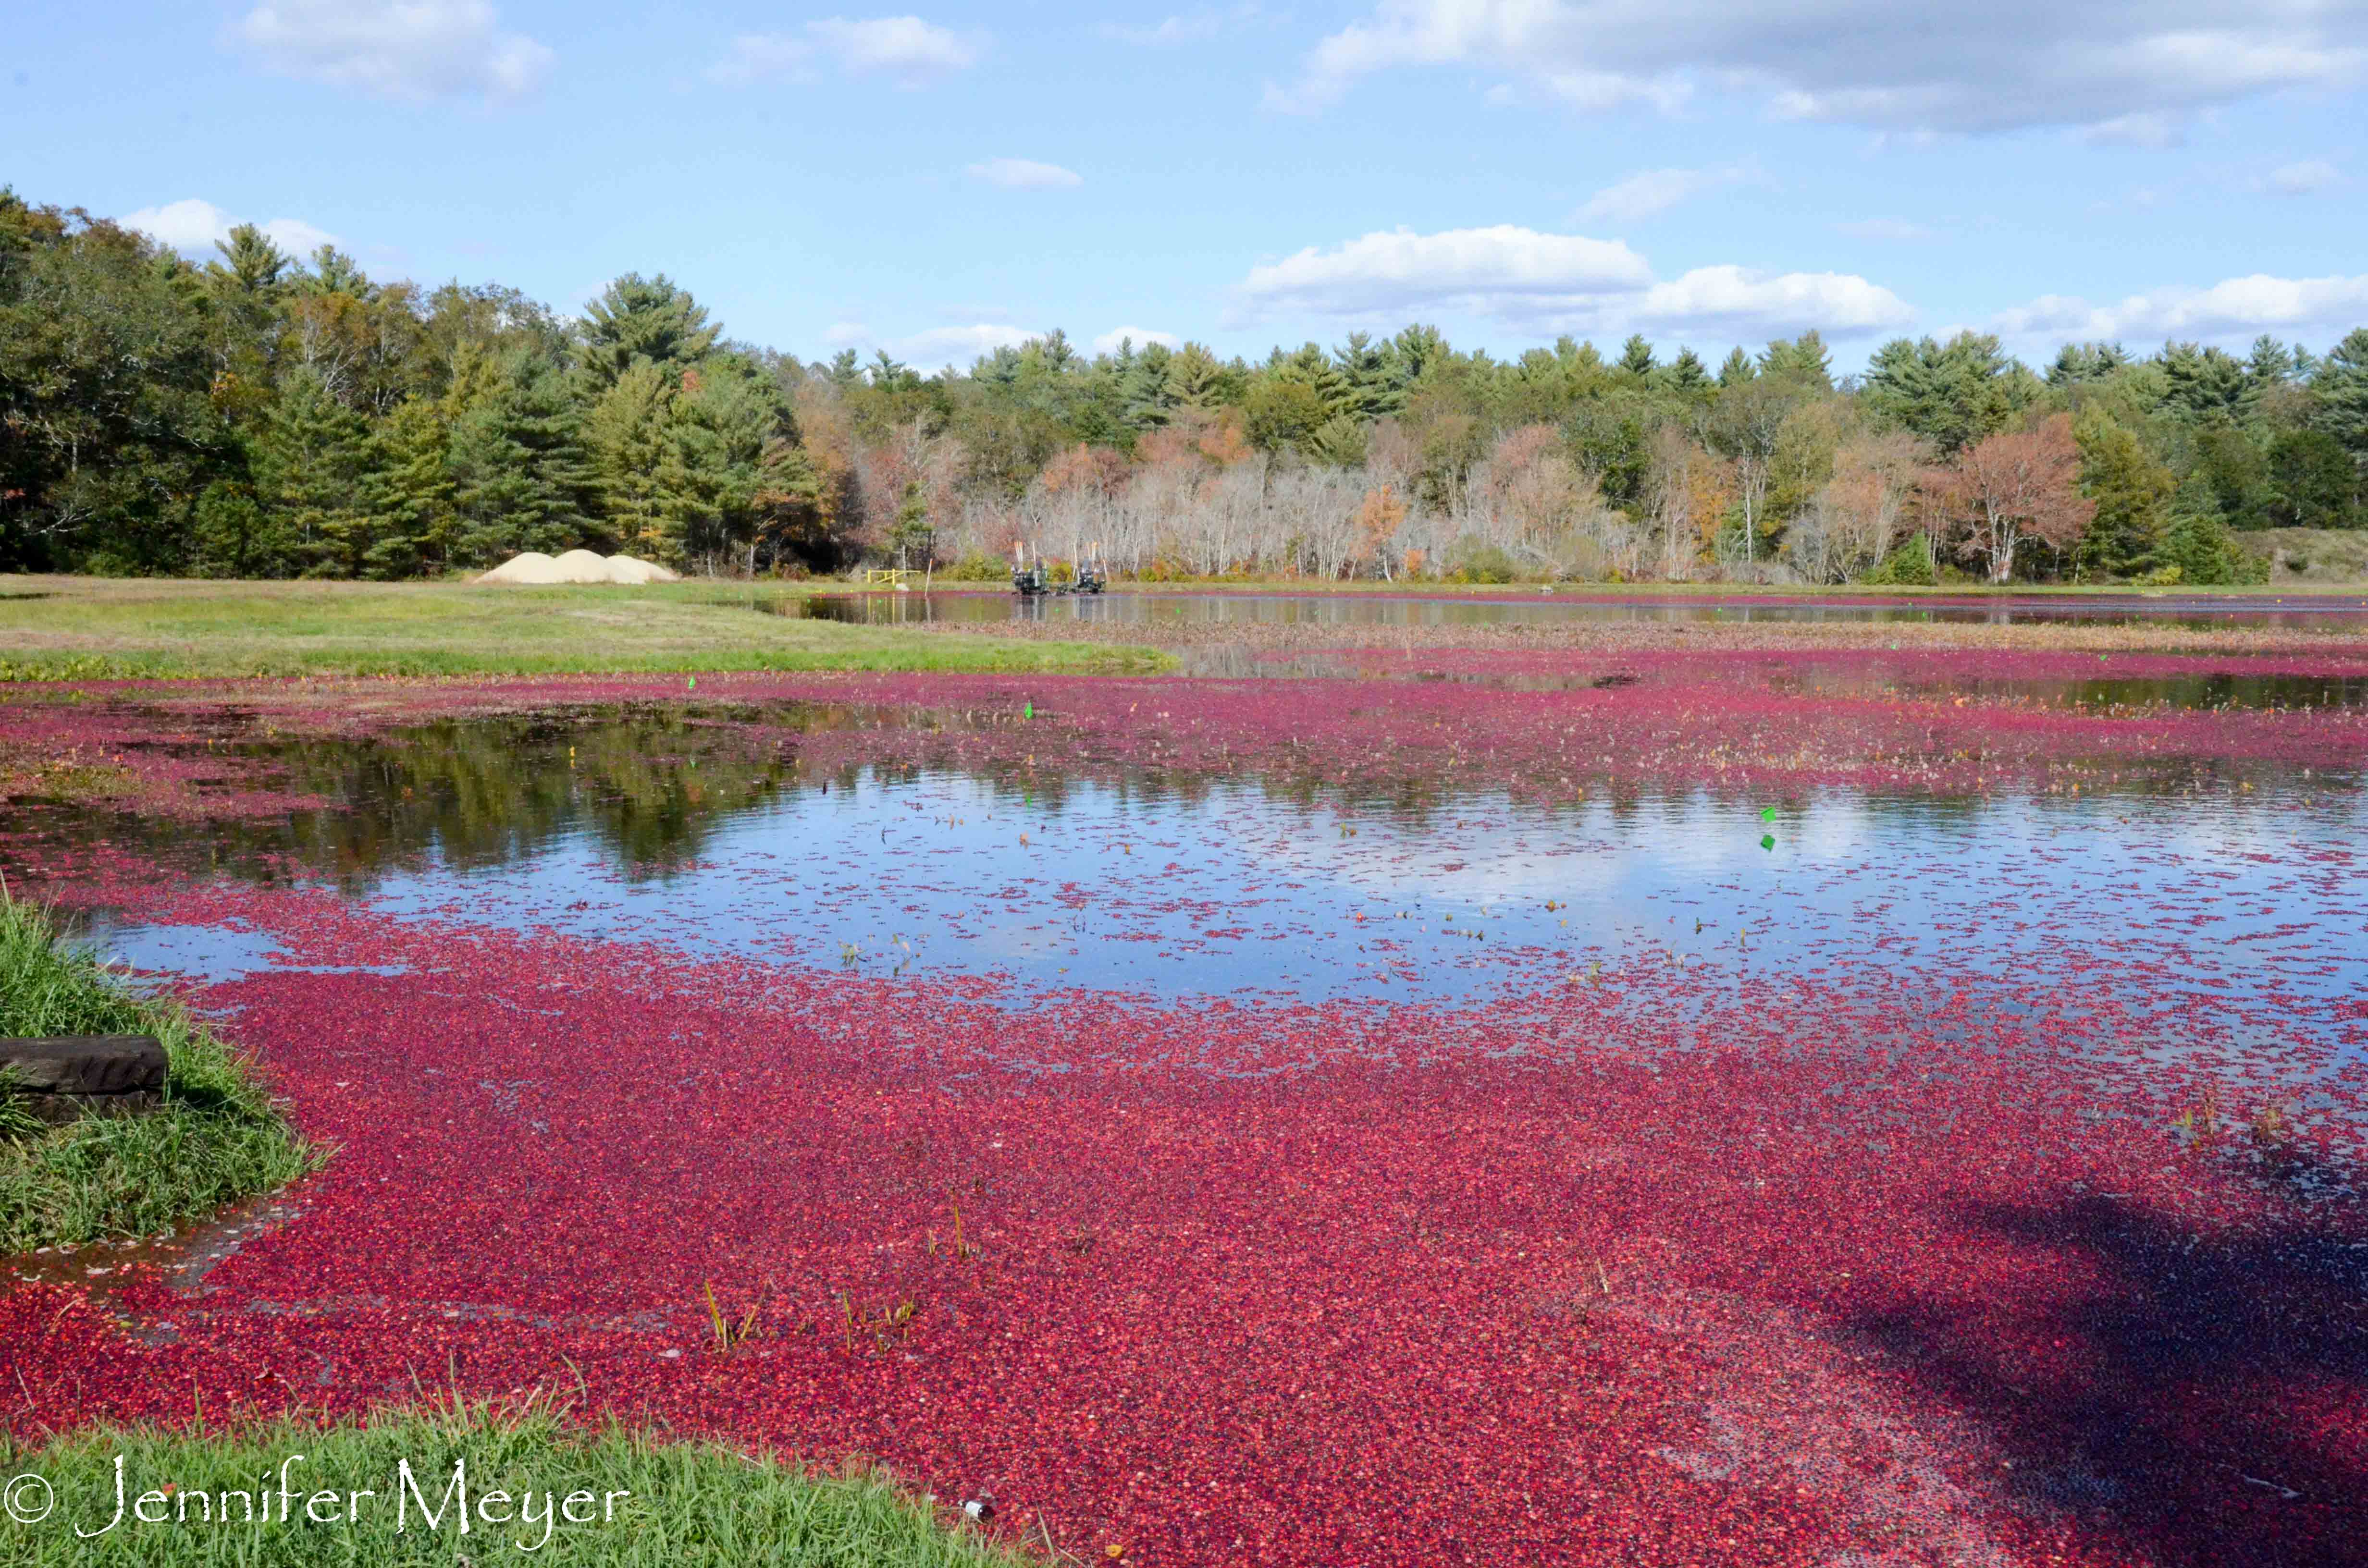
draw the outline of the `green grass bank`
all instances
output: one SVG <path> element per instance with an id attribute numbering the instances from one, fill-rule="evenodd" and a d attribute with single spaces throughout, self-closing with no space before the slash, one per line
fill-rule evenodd
<path id="1" fill-rule="evenodd" d="M 761 1563 L 803 1568 L 1026 1568 L 1032 1561 L 959 1523 L 951 1528 L 878 1474 L 822 1474 L 702 1444 L 666 1442 L 624 1428 L 580 1429 L 543 1403 L 507 1413 L 450 1403 L 327 1427 L 291 1419 L 202 1436 L 155 1430 L 90 1430 L 8 1452 L 0 1471 L 17 1478 L 12 1517 L 0 1514 L 0 1562 L 28 1568 L 452 1568 L 457 1563 L 569 1564 L 580 1568 L 737 1568 Z M 124 1478 L 120 1520 L 117 1517 L 119 1456 Z M 283 1469 L 293 1503 L 279 1497 Z"/>
<path id="2" fill-rule="evenodd" d="M 63 942 L 42 910 L 0 895 L 0 1036 L 28 1037 L 76 1034 L 153 1034 L 164 1043 L 170 1060 L 164 1104 L 151 1115 L 108 1119 L 87 1118 L 57 1129 L 44 1126 L 0 1092 L 0 1256 L 44 1246 L 158 1234 L 243 1199 L 276 1190 L 318 1167 L 324 1156 L 294 1134 L 235 1051 L 171 1002 L 137 996 L 86 952 Z"/>
<path id="3" fill-rule="evenodd" d="M 797 595 L 798 586 L 696 582 L 643 586 L 481 587 L 467 584 L 265 583 L 0 576 L 0 680 L 355 676 L 450 676 L 818 670 L 1157 673 L 1173 662 L 1158 651 L 1106 643 L 1033 642 L 813 620 L 766 612 L 762 604 Z"/>

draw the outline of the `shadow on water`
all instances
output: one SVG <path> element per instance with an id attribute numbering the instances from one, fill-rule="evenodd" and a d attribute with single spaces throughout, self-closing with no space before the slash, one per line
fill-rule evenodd
<path id="1" fill-rule="evenodd" d="M 1854 1326 L 1888 1349 L 1913 1378 L 1986 1420 L 2013 1466 L 2006 1483 L 2040 1517 L 2071 1515 L 2122 1534 L 2136 1560 L 2173 1568 L 2328 1568 L 2361 1562 L 2368 1523 L 2368 1475 L 2335 1457 L 2339 1444 L 2321 1424 L 2368 1420 L 2368 1221 L 2355 1199 L 2313 1205 L 2307 1215 L 2235 1237 L 2210 1236 L 2111 1195 L 2076 1194 L 2048 1205 L 1980 1207 L 1965 1216 L 1975 1226 L 2056 1261 L 2073 1285 L 2059 1298 L 2037 1290 L 2025 1297 L 2034 1316 L 2005 1330 L 1938 1300 L 1918 1300 L 1863 1317 Z"/>

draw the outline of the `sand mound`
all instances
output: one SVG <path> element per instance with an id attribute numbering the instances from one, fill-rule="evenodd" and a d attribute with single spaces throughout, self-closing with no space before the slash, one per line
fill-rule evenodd
<path id="1" fill-rule="evenodd" d="M 677 581 L 678 574 L 662 566 L 623 554 L 605 558 L 585 549 L 571 550 L 556 559 L 539 551 L 525 551 L 478 577 L 476 583 L 489 585 L 538 585 L 566 584 L 640 584 Z"/>

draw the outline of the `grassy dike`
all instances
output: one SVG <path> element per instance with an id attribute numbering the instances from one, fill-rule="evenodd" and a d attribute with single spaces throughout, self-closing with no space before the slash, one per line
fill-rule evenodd
<path id="1" fill-rule="evenodd" d="M 825 1475 L 702 1444 L 656 1441 L 621 1427 L 582 1429 L 541 1402 L 507 1412 L 450 1403 L 330 1427 L 287 1420 L 203 1437 L 159 1431 L 93 1431 L 0 1454 L 0 1487 L 12 1487 L 0 1520 L 0 1562 L 35 1568 L 120 1564 L 134 1568 L 414 1568 L 559 1563 L 592 1568 L 734 1568 L 761 1563 L 813 1568 L 1023 1568 L 1032 1561 L 939 1519 L 878 1474 Z M 121 1460 L 123 1510 L 118 1521 L 118 1460 Z"/>
<path id="2" fill-rule="evenodd" d="M 86 1119 L 62 1128 L 47 1128 L 0 1096 L 0 1256 L 55 1244 L 155 1234 L 246 1198 L 278 1189 L 319 1166 L 323 1155 L 294 1134 L 233 1050 L 173 1004 L 134 996 L 88 954 L 61 942 L 43 911 L 0 895 L 0 1036 L 146 1033 L 160 1039 L 170 1057 L 165 1105 L 154 1114 L 122 1119 Z"/>
<path id="3" fill-rule="evenodd" d="M 846 625 L 768 612 L 763 606 L 800 597 L 797 586 L 693 582 L 643 586 L 478 587 L 469 584 L 256 583 L 0 576 L 0 681 L 314 676 L 441 676 L 825 670 L 1154 673 L 1172 665 L 1169 654 L 1105 642 L 1029 642 L 887 626 Z"/>

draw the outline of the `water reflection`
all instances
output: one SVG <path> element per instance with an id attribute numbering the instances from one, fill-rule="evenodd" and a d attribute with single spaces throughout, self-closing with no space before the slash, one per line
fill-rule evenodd
<path id="1" fill-rule="evenodd" d="M 41 835 L 141 840 L 164 869 L 256 881 L 316 880 L 389 915 L 627 939 L 879 976 L 993 975 L 1018 984 L 1256 1002 L 1474 1000 L 1545 984 L 1611 983 L 1679 973 L 1704 997 L 1838 964 L 1897 976 L 1943 1002 L 1959 984 L 1980 983 L 2141 1009 L 2165 1040 L 2257 1007 L 2324 1029 L 2323 1008 L 2368 991 L 2357 911 L 2368 905 L 2368 807 L 2351 788 L 2271 767 L 2249 772 L 2244 791 L 2143 786 L 2076 797 L 1873 795 L 1836 790 L 1781 801 L 1702 790 L 1604 790 L 1556 805 L 1407 778 L 1327 789 L 1118 767 L 1017 772 L 932 753 L 886 765 L 809 766 L 797 743 L 825 730 L 959 728 L 959 713 L 804 707 L 609 710 L 569 724 L 550 717 L 438 723 L 373 739 L 275 743 L 289 781 L 336 804 L 273 818 L 166 827 L 52 808 Z M 268 935 L 100 927 L 120 954 L 144 968 L 220 978 L 283 962 Z"/>
<path id="2" fill-rule="evenodd" d="M 986 623 L 1019 619 L 1091 623 L 1442 627 L 1553 623 L 1950 623 L 2003 625 L 2045 623 L 2168 624 L 2197 629 L 2231 626 L 2323 629 L 2368 625 L 2368 597 L 2349 595 L 2237 597 L 2142 593 L 2079 595 L 1819 597 L 1640 595 L 1509 592 L 1485 598 L 1421 597 L 1417 594 L 1140 591 L 1106 595 L 1028 597 L 985 589 L 756 597 L 753 604 L 770 613 L 859 624 Z"/>

